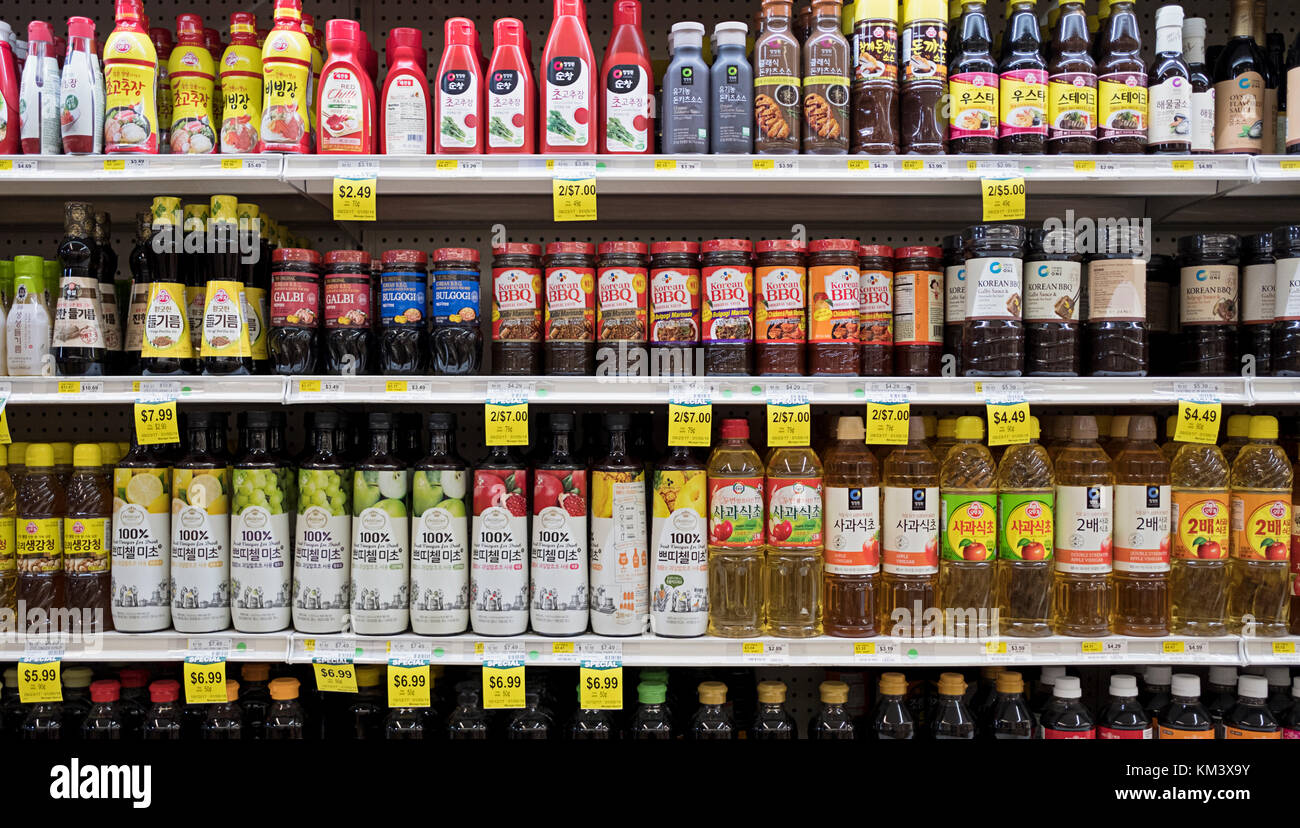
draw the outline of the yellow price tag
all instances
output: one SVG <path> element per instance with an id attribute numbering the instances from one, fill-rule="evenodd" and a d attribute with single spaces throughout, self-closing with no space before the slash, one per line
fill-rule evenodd
<path id="1" fill-rule="evenodd" d="M 515 709 L 525 707 L 525 669 L 522 663 L 514 664 L 483 664 L 483 709 Z"/>
<path id="2" fill-rule="evenodd" d="M 988 641 L 985 645 L 985 654 L 990 655 L 1005 655 L 1007 652 L 1007 643 L 1004 641 Z"/>
<path id="3" fill-rule="evenodd" d="M 761 655 L 765 652 L 763 642 L 759 641 L 742 642 L 741 652 L 745 655 Z"/>
<path id="4" fill-rule="evenodd" d="M 318 691 L 325 692 L 338 692 L 357 693 L 357 686 L 354 665 L 350 663 L 336 663 L 316 662 L 314 666 Z"/>
<path id="5" fill-rule="evenodd" d="M 1175 171 L 1193 171 L 1195 167 L 1194 161 L 1190 159 L 1176 159 L 1171 162 L 1172 169 Z"/>
<path id="6" fill-rule="evenodd" d="M 1097 168 L 1096 160 L 1075 160 L 1073 163 L 1073 168 L 1075 172 L 1095 172 Z"/>
<path id="7" fill-rule="evenodd" d="M 769 171 L 775 169 L 775 161 L 772 159 L 754 159 L 752 162 L 752 169 L 759 171 Z"/>
<path id="8" fill-rule="evenodd" d="M 767 443 L 770 447 L 793 446 L 808 446 L 810 442 L 810 405 L 806 403 L 789 405 L 770 402 L 767 405 Z"/>
<path id="9" fill-rule="evenodd" d="M 693 405 L 670 403 L 669 414 L 668 445 L 673 446 L 704 447 L 711 445 L 712 404 L 708 403 Z"/>
<path id="10" fill-rule="evenodd" d="M 988 425 L 988 446 L 1021 444 L 1029 442 L 1031 431 L 1029 403 L 1025 402 L 1013 403 L 986 403 L 986 410 Z"/>
<path id="11" fill-rule="evenodd" d="M 405 393 L 408 389 L 408 385 L 407 381 L 401 380 L 387 380 L 385 386 L 385 393 Z"/>
<path id="12" fill-rule="evenodd" d="M 1176 442 L 1212 444 L 1217 443 L 1221 413 L 1221 402 L 1199 402 L 1184 400 L 1179 400 L 1178 414 L 1174 438 Z"/>
<path id="13" fill-rule="evenodd" d="M 376 221 L 377 179 L 373 177 L 358 179 L 342 178 L 334 177 L 333 182 L 333 220 L 338 221 Z"/>
<path id="14" fill-rule="evenodd" d="M 184 686 L 186 702 L 192 704 L 224 703 L 228 700 L 226 688 L 226 661 L 205 663 L 186 661 L 184 665 Z"/>
<path id="15" fill-rule="evenodd" d="M 556 642 L 552 644 L 552 654 L 574 654 L 575 652 L 574 642 Z"/>
<path id="16" fill-rule="evenodd" d="M 1081 644 L 1081 653 L 1086 654 L 1101 654 L 1104 650 L 1104 644 L 1100 641 L 1083 641 Z"/>
<path id="17" fill-rule="evenodd" d="M 895 403 L 867 402 L 867 417 L 865 442 L 869 444 L 901 445 L 907 443 L 910 415 L 910 404 L 906 402 Z"/>
<path id="18" fill-rule="evenodd" d="M 244 165 L 243 159 L 235 158 L 223 158 L 221 161 L 221 170 L 242 170 Z"/>
<path id="19" fill-rule="evenodd" d="M 1294 655 L 1296 651 L 1295 641 L 1274 641 L 1272 644 L 1272 652 L 1276 655 Z"/>
<path id="20" fill-rule="evenodd" d="M 580 696 L 579 706 L 584 709 L 594 709 L 617 710 L 622 709 L 622 675 L 623 671 L 621 666 L 610 665 L 606 667 L 593 667 L 581 666 L 580 671 L 580 682 L 579 686 Z"/>
<path id="21" fill-rule="evenodd" d="M 430 667 L 426 664 L 405 664 L 389 662 L 388 671 L 388 707 L 431 707 L 430 678 Z"/>
<path id="22" fill-rule="evenodd" d="M 919 159 L 904 159 L 901 163 L 901 169 L 910 172 L 922 171 L 924 168 L 924 162 Z"/>
<path id="23" fill-rule="evenodd" d="M 677 167 L 677 162 L 673 159 L 657 159 L 654 163 L 654 169 L 657 171 L 674 171 Z"/>
<path id="24" fill-rule="evenodd" d="M 1281 170 L 1300 170 L 1300 160 L 1293 160 L 1282 160 L 1279 165 Z"/>
<path id="25" fill-rule="evenodd" d="M 984 222 L 1024 220 L 1026 216 L 1026 191 L 1023 177 L 996 179 L 985 178 L 981 179 L 981 186 L 983 210 L 983 218 Z"/>
<path id="26" fill-rule="evenodd" d="M 870 170 L 870 161 L 863 159 L 849 159 L 847 162 L 847 168 L 851 171 L 866 171 Z"/>
<path id="27" fill-rule="evenodd" d="M 105 159 L 103 162 L 103 169 L 106 171 L 125 171 L 125 159 Z"/>
<path id="28" fill-rule="evenodd" d="M 1185 653 L 1185 642 L 1181 641 L 1164 641 L 1162 644 L 1162 652 L 1166 654 L 1181 654 Z"/>
<path id="29" fill-rule="evenodd" d="M 459 162 L 455 159 L 437 159 L 435 166 L 436 169 L 442 171 L 456 171 L 459 167 Z"/>
<path id="30" fill-rule="evenodd" d="M 180 443 L 177 419 L 176 401 L 171 400 L 156 403 L 136 402 L 134 408 L 135 431 L 139 445 L 154 445 Z"/>
<path id="31" fill-rule="evenodd" d="M 20 661 L 18 665 L 20 702 L 24 704 L 36 702 L 62 702 L 60 659 L 46 661 Z"/>
<path id="32" fill-rule="evenodd" d="M 528 403 L 501 404 L 489 402 L 485 404 L 485 444 L 489 446 L 524 446 L 529 444 L 528 435 Z"/>
<path id="33" fill-rule="evenodd" d="M 0 410 L 0 444 L 8 445 L 12 443 L 7 418 L 7 410 Z"/>
<path id="34" fill-rule="evenodd" d="M 80 393 L 81 387 L 80 382 L 74 381 L 60 381 L 57 385 L 57 393 L 62 394 L 75 394 Z"/>
<path id="35" fill-rule="evenodd" d="M 553 178 L 553 218 L 554 222 L 573 221 L 597 221 L 597 186 L 595 177 L 579 179 L 558 178 Z"/>
<path id="36" fill-rule="evenodd" d="M 321 380 L 299 380 L 298 385 L 300 392 L 309 393 L 321 392 Z"/>
<path id="37" fill-rule="evenodd" d="M 876 655 L 876 646 L 874 642 L 856 642 L 853 647 L 853 651 L 854 655 Z"/>
<path id="38" fill-rule="evenodd" d="M 4 159 L 0 161 L 0 171 L 6 171 L 4 172 L 12 171 L 14 167 L 13 161 L 10 159 Z"/>

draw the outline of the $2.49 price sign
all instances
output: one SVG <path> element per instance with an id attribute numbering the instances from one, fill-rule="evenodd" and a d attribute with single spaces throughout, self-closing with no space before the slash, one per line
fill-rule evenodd
<path id="1" fill-rule="evenodd" d="M 344 178 L 334 177 L 332 192 L 333 220 L 338 221 L 376 221 L 377 178 L 367 178 Z"/>
<path id="2" fill-rule="evenodd" d="M 154 445 L 176 443 L 180 442 L 175 399 L 160 401 L 137 401 L 134 406 L 134 424 L 138 443 L 142 445 Z"/>
<path id="3" fill-rule="evenodd" d="M 1180 400 L 1174 438 L 1176 442 L 1183 442 L 1213 444 L 1217 442 L 1221 413 L 1221 402 L 1202 402 L 1186 400 Z"/>

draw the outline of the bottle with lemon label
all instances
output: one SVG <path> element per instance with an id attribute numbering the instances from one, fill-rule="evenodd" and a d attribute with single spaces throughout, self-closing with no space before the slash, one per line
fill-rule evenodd
<path id="1" fill-rule="evenodd" d="M 651 629 L 656 635 L 670 637 L 691 637 L 706 634 L 708 618 L 707 491 L 707 471 L 689 448 L 677 446 L 671 449 L 670 455 L 658 464 L 653 476 L 653 511 L 650 541 L 650 589 Z"/>
<path id="2" fill-rule="evenodd" d="M 230 626 L 230 528 L 229 515 L 230 469 L 226 462 L 223 449 L 215 441 L 214 429 L 219 419 L 209 412 L 190 412 L 187 421 L 187 454 L 175 466 L 172 477 L 171 578 L 172 621 L 176 631 L 184 633 L 205 633 L 223 630 Z"/>
<path id="3" fill-rule="evenodd" d="M 172 499 L 170 493 L 172 471 L 160 463 L 151 446 L 141 446 L 134 438 L 132 448 L 118 464 L 113 475 L 114 501 L 111 576 L 112 601 L 111 606 L 114 629 L 125 632 L 147 632 L 166 629 L 171 625 L 170 596 L 170 563 Z"/>
<path id="4" fill-rule="evenodd" d="M 1286 635 L 1286 610 L 1289 581 L 1288 564 L 1290 555 L 1292 466 L 1283 449 L 1277 444 L 1278 424 L 1274 416 L 1252 416 L 1249 423 L 1248 441 L 1232 463 L 1230 475 L 1230 548 L 1227 618 L 1229 632 L 1263 636 Z"/>

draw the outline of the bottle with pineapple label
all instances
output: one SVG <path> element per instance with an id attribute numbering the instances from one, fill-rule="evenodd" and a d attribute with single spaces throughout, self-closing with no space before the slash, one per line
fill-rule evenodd
<path id="1" fill-rule="evenodd" d="M 612 413 L 604 418 L 609 441 L 607 455 L 593 465 L 592 484 L 591 559 L 591 625 L 594 632 L 601 635 L 640 635 L 649 623 L 649 585 L 645 477 L 642 465 L 628 455 L 629 415 Z"/>

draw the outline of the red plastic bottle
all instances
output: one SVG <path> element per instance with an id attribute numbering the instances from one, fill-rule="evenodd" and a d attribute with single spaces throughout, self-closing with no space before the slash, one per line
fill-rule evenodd
<path id="1" fill-rule="evenodd" d="M 494 52 L 488 69 L 486 85 L 487 154 L 531 154 L 536 152 L 537 87 L 531 65 L 529 44 L 523 23 L 516 18 L 502 18 L 494 23 Z"/>
<path id="2" fill-rule="evenodd" d="M 650 64 L 649 54 L 641 28 L 641 8 L 638 0 L 617 0 L 614 9 L 614 29 L 602 62 L 600 96 L 600 152 L 615 154 L 648 154 L 654 150 L 654 77 Z"/>
<path id="3" fill-rule="evenodd" d="M 473 22 L 463 16 L 447 19 L 445 26 L 445 47 L 435 80 L 434 99 L 435 154 L 481 154 L 484 150 L 483 78 L 476 46 L 476 34 Z"/>
<path id="4" fill-rule="evenodd" d="M 18 154 L 20 150 L 19 81 L 19 73 L 15 57 L 7 40 L 0 38 L 0 96 L 3 100 L 3 114 L 7 127 L 0 139 L 0 154 Z"/>
<path id="5" fill-rule="evenodd" d="M 373 85 L 364 67 L 360 44 L 363 38 L 359 23 L 349 19 L 333 19 L 326 24 L 326 37 L 328 56 L 322 68 L 316 103 L 316 147 L 319 154 L 373 154 L 375 146 L 375 95 Z"/>
<path id="6" fill-rule="evenodd" d="M 383 154 L 402 155 L 428 155 L 432 150 L 431 109 L 427 78 L 427 56 L 422 44 L 422 32 L 413 28 L 395 28 L 389 31 L 386 46 L 386 61 L 388 68 L 382 91 L 382 104 L 379 111 L 378 151 Z"/>
<path id="7" fill-rule="evenodd" d="M 377 84 L 378 80 L 378 53 L 371 45 L 368 38 L 365 33 L 361 30 L 358 44 L 363 53 L 362 58 L 362 63 L 371 81 L 372 86 Z"/>
<path id="8" fill-rule="evenodd" d="M 598 130 L 593 122 L 598 108 L 597 75 L 594 56 L 585 24 L 585 7 L 581 0 L 555 0 L 553 20 L 542 55 L 540 125 L 542 153 L 597 153 Z"/>

